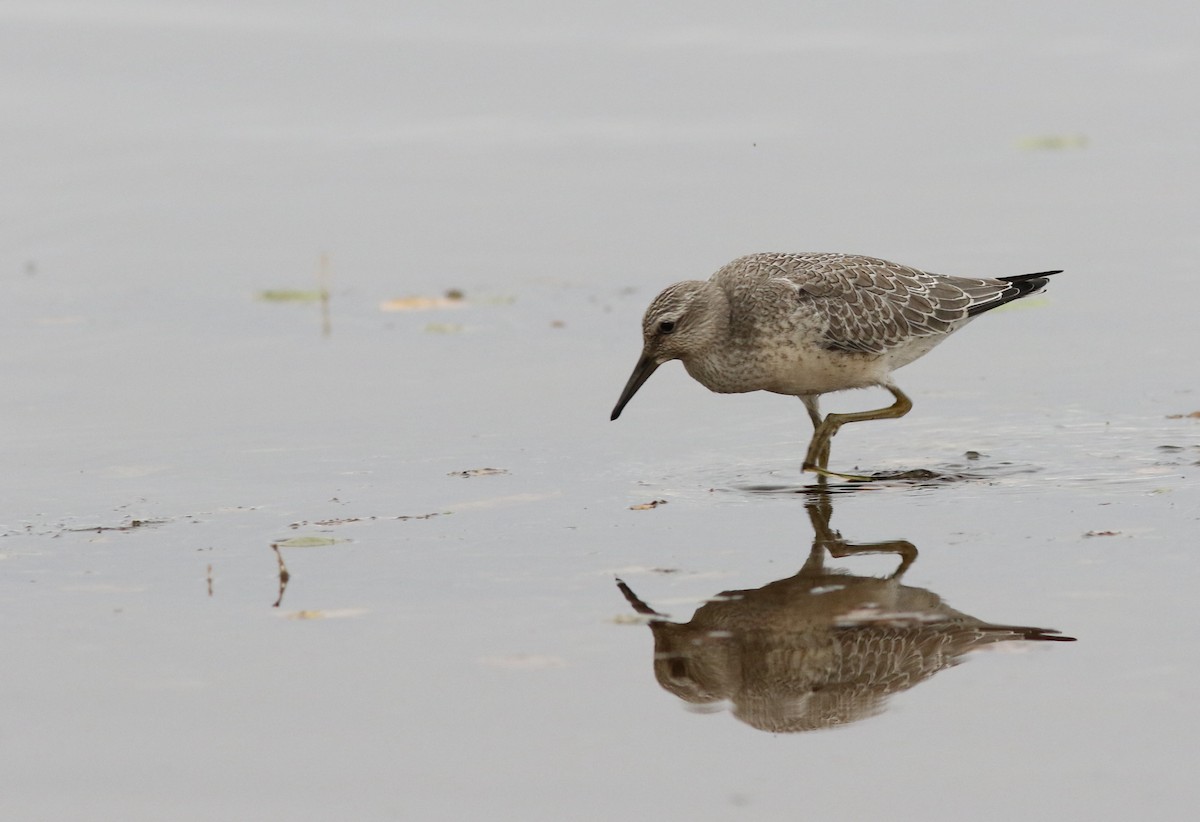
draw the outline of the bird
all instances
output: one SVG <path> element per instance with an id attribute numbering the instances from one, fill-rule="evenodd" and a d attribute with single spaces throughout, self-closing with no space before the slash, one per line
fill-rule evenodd
<path id="1" fill-rule="evenodd" d="M 763 253 L 745 255 L 720 268 L 707 281 L 689 280 L 669 285 L 651 302 L 642 320 L 643 351 L 609 418 L 616 421 L 632 397 L 662 364 L 680 359 L 689 375 L 715 393 L 743 393 L 761 390 L 800 398 L 814 427 L 802 470 L 853 480 L 871 479 L 828 470 L 831 439 L 844 424 L 902 417 L 912 409 L 912 401 L 893 381 L 892 372 L 920 357 L 982 313 L 1042 290 L 1057 270 L 994 278 L 978 278 L 940 275 L 874 257 L 841 253 Z M 821 415 L 818 398 L 825 393 L 876 386 L 888 390 L 895 402 L 874 410 Z"/>

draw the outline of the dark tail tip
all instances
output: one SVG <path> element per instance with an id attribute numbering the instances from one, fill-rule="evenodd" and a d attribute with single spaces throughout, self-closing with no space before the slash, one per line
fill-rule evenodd
<path id="1" fill-rule="evenodd" d="M 1041 279 L 1044 283 L 1046 278 L 1062 272 L 1064 270 L 1051 270 L 1040 272 L 1020 275 L 1000 277 L 1000 280 L 1014 284 L 1036 279 Z"/>
<path id="2" fill-rule="evenodd" d="M 978 305 L 968 310 L 968 316 L 974 316 L 997 307 L 1040 291 L 1048 284 L 1050 276 L 1061 273 L 1061 269 L 1041 272 L 1001 277 L 997 279 L 1009 285 L 1000 294 L 999 299 Z"/>
<path id="3" fill-rule="evenodd" d="M 1040 290 L 1048 284 L 1049 277 L 1055 274 L 1062 273 L 1062 269 L 1042 272 L 999 278 L 1008 283 L 1018 292 L 1009 299 L 1017 299 Z"/>

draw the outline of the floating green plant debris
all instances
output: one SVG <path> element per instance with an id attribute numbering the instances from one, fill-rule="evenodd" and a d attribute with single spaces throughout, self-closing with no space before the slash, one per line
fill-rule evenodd
<path id="1" fill-rule="evenodd" d="M 289 538 L 275 542 L 273 545 L 280 548 L 297 548 L 324 547 L 348 541 L 344 539 L 338 539 L 330 537 L 302 536 Z"/>
<path id="2" fill-rule="evenodd" d="M 273 302 L 318 302 L 325 298 L 325 294 L 321 291 L 309 290 L 271 289 L 258 292 L 257 299 Z"/>
<path id="3" fill-rule="evenodd" d="M 1088 141 L 1084 135 L 1077 134 L 1058 135 L 1049 134 L 1031 136 L 1021 139 L 1018 143 L 1019 147 L 1026 150 L 1059 150 L 1078 149 L 1086 147 Z"/>

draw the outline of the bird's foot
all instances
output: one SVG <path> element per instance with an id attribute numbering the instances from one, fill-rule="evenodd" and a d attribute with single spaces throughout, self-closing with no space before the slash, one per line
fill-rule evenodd
<path id="1" fill-rule="evenodd" d="M 876 477 L 842 473 L 833 471 L 823 467 L 810 463 L 805 463 L 802 468 L 802 471 L 810 471 L 815 473 L 824 478 L 833 478 L 856 482 L 868 482 L 873 481 Z"/>

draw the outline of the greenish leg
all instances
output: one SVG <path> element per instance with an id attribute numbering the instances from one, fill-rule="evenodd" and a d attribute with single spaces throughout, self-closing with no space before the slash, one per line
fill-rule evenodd
<path id="1" fill-rule="evenodd" d="M 810 555 L 802 571 L 813 575 L 824 573 L 823 553 L 827 550 L 835 559 L 857 554 L 896 554 L 900 559 L 900 564 L 889 578 L 899 580 L 917 558 L 918 552 L 915 546 L 907 540 L 895 540 L 871 543 L 849 543 L 831 526 L 832 502 L 828 492 L 823 489 L 808 495 L 805 506 L 814 531 L 814 539 Z"/>
<path id="2" fill-rule="evenodd" d="M 868 411 L 839 414 L 829 414 L 822 421 L 816 411 L 816 400 L 802 397 L 814 422 L 815 430 L 806 455 L 803 470 L 816 472 L 820 475 L 863 481 L 871 478 L 854 475 L 850 475 L 829 471 L 828 466 L 832 438 L 844 424 L 881 419 L 890 419 L 902 417 L 912 409 L 912 401 L 895 385 L 884 385 L 896 400 L 893 404 L 885 408 Z"/>

